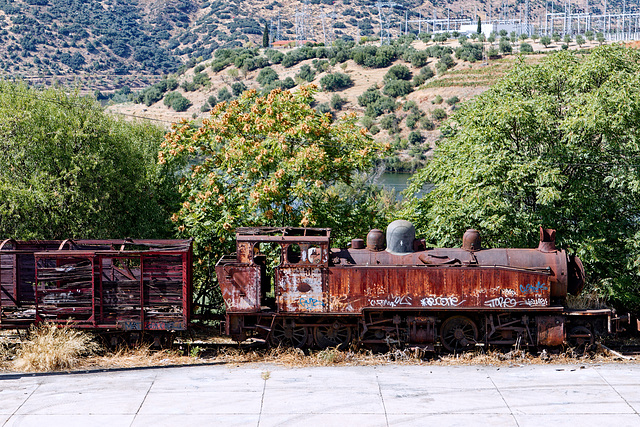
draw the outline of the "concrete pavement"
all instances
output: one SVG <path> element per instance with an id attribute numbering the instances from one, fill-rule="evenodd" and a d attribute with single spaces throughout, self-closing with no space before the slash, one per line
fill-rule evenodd
<path id="1" fill-rule="evenodd" d="M 617 426 L 640 426 L 640 364 L 573 365 L 538 365 L 515 367 L 469 366 L 405 366 L 401 365 L 291 368 L 266 364 L 251 364 L 238 367 L 227 365 L 196 366 L 55 375 L 0 375 L 0 423 L 6 426 L 170 426 L 181 425 L 260 426 L 467 426 Z"/>

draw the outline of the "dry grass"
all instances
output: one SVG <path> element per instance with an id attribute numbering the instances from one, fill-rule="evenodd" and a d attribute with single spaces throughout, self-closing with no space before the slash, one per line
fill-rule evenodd
<path id="1" fill-rule="evenodd" d="M 101 347 L 94 340 L 92 335 L 80 330 L 69 328 L 60 328 L 54 324 L 48 323 L 43 323 L 38 326 L 31 326 L 26 339 L 20 342 L 15 352 L 15 357 L 12 362 L 13 368 L 24 372 L 68 370 L 77 366 L 85 356 L 93 354 Z M 12 357 L 6 350 L 4 353 L 5 359 Z"/>
<path id="2" fill-rule="evenodd" d="M 85 369 L 96 368 L 129 368 L 155 366 L 178 365 L 185 365 L 203 362 L 199 357 L 192 357 L 183 355 L 179 352 L 174 350 L 152 350 L 149 345 L 142 344 L 134 347 L 121 347 L 114 351 L 101 355 L 95 355 L 84 360 L 81 366 Z"/>
<path id="3" fill-rule="evenodd" d="M 253 349 L 240 349 L 236 347 L 222 346 L 217 350 L 204 350 L 196 345 L 187 346 L 185 350 L 153 350 L 147 345 L 120 348 L 114 351 L 103 351 L 98 355 L 99 347 L 90 335 L 81 331 L 45 324 L 31 329 L 27 337 L 15 346 L 0 342 L 0 368 L 13 371 L 44 372 L 60 370 L 104 369 L 199 364 L 204 363 L 236 365 L 258 363 L 267 363 L 287 367 L 343 366 L 366 366 L 391 364 L 402 365 L 439 365 L 444 366 L 467 365 L 514 366 L 540 364 L 578 364 L 622 362 L 627 363 L 638 363 L 633 360 L 623 359 L 601 347 L 594 351 L 581 354 L 570 348 L 563 349 L 553 353 L 542 351 L 539 355 L 516 349 L 499 351 L 478 349 L 457 355 L 439 355 L 417 349 L 392 349 L 384 353 L 374 353 L 370 350 L 358 349 L 340 350 L 336 348 L 306 351 L 291 348 Z"/>
<path id="4" fill-rule="evenodd" d="M 499 351 L 491 351 L 485 352 L 481 350 L 452 355 L 437 355 L 414 349 L 399 349 L 391 350 L 385 353 L 376 353 L 366 350 L 339 350 L 335 348 L 329 348 L 324 350 L 305 352 L 299 349 L 285 348 L 274 348 L 276 349 L 246 351 L 235 349 L 226 349 L 222 351 L 211 360 L 229 364 L 262 363 L 269 363 L 289 367 L 375 365 L 395 364 L 408 365 L 442 365 L 446 366 L 461 365 L 490 365 L 503 366 L 545 364 L 564 364 L 620 362 L 620 359 L 601 348 L 596 351 L 584 353 L 578 353 L 574 349 L 568 348 L 554 354 L 544 351 L 537 355 L 529 353 L 523 350 Z"/>

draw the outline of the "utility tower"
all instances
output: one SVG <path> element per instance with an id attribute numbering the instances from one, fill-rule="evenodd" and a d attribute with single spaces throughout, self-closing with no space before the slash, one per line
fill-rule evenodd
<path id="1" fill-rule="evenodd" d="M 297 45 L 302 45 L 306 40 L 310 40 L 312 37 L 312 31 L 310 23 L 309 0 L 305 0 L 302 8 L 299 12 L 296 8 L 295 15 L 296 41 Z"/>
<path id="2" fill-rule="evenodd" d="M 326 23 L 326 18 L 328 18 L 335 19 L 337 15 L 336 16 L 335 8 L 333 12 L 328 13 L 324 12 L 321 14 L 321 18 L 323 34 L 324 42 L 325 46 L 332 42 L 334 38 L 334 31 L 332 26 L 328 34 L 327 32 Z"/>
<path id="3" fill-rule="evenodd" d="M 389 13 L 393 7 L 403 7 L 399 4 L 388 0 L 383 1 L 379 0 L 374 5 L 378 10 L 379 19 L 380 27 L 380 35 L 381 45 L 390 43 L 390 18 Z"/>

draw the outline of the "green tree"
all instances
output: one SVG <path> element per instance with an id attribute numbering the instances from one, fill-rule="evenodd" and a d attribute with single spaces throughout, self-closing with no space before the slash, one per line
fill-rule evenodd
<path id="1" fill-rule="evenodd" d="M 262 42 L 263 48 L 268 48 L 270 44 L 269 31 L 268 25 L 269 24 L 265 23 L 263 34 Z"/>
<path id="2" fill-rule="evenodd" d="M 540 42 L 546 49 L 551 43 L 551 38 L 548 36 L 543 36 L 540 38 Z"/>
<path id="3" fill-rule="evenodd" d="M 519 63 L 507 76 L 489 90 L 462 107 L 443 133 L 446 137 L 437 147 L 432 161 L 414 177 L 409 192 L 414 194 L 427 182 L 436 186 L 428 195 L 410 204 L 405 211 L 432 243 L 446 246 L 456 244 L 467 227 L 479 228 L 488 247 L 530 247 L 536 245 L 538 226 L 557 228 L 560 246 L 573 248 L 585 264 L 590 287 L 637 312 L 640 308 L 640 173 L 636 165 L 640 152 L 636 137 L 640 129 L 640 51 L 617 45 L 597 48 L 583 58 L 566 51 L 555 53 L 538 64 Z"/>
<path id="4" fill-rule="evenodd" d="M 512 46 L 510 42 L 505 38 L 502 38 L 499 43 L 499 48 L 500 52 L 507 54 L 512 52 Z"/>
<path id="5" fill-rule="evenodd" d="M 349 75 L 342 73 L 330 73 L 332 74 L 327 74 L 320 79 L 320 83 L 323 91 L 335 91 L 353 86 L 353 81 Z"/>
<path id="6" fill-rule="evenodd" d="M 596 39 L 599 43 L 601 46 L 605 41 L 605 37 L 604 33 L 600 32 L 596 34 Z"/>
<path id="7" fill-rule="evenodd" d="M 154 126 L 117 120 L 105 113 L 96 102 L 76 94 L 69 95 L 59 89 L 35 90 L 21 83 L 15 84 L 3 80 L 0 84 L 0 213 L 0 229 L 5 237 L 24 239 L 109 238 L 157 238 L 171 236 L 172 227 L 169 217 L 178 202 L 172 170 L 168 169 L 162 174 L 156 163 L 156 156 L 164 131 Z"/>
<path id="8" fill-rule="evenodd" d="M 477 26 L 477 31 L 476 29 L 477 34 L 482 34 L 482 26 L 481 19 L 478 15 Z"/>
<path id="9" fill-rule="evenodd" d="M 295 94 L 277 89 L 262 97 L 254 90 L 245 91 L 239 99 L 217 105 L 211 112 L 211 119 L 204 119 L 201 127 L 185 122 L 175 126 L 167 136 L 159 158 L 160 163 L 184 168 L 179 189 L 184 202 L 173 218 L 182 233 L 195 239 L 194 250 L 206 282 L 211 280 L 215 263 L 221 255 L 233 250 L 234 228 L 244 226 L 326 226 L 335 228 L 335 237 L 341 242 L 356 235 L 363 235 L 372 224 L 380 225 L 387 201 L 374 191 L 366 188 L 348 190 L 357 171 L 368 171 L 384 151 L 383 146 L 374 142 L 365 129 L 358 127 L 356 115 L 350 114 L 335 120 L 328 114 L 320 114 L 310 106 L 316 87 L 303 85 Z M 360 194 L 355 201 L 346 194 Z"/>
<path id="10" fill-rule="evenodd" d="M 520 52 L 523 53 L 534 53 L 533 48 L 529 43 L 523 42 L 520 45 Z"/>
<path id="11" fill-rule="evenodd" d="M 577 35 L 575 39 L 577 45 L 580 47 L 585 43 L 585 39 L 581 35 Z"/>

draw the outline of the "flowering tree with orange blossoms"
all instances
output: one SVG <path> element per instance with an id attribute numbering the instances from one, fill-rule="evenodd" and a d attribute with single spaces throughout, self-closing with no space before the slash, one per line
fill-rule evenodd
<path id="1" fill-rule="evenodd" d="M 358 126 L 356 115 L 348 115 L 336 120 L 329 114 L 321 114 L 311 107 L 316 86 L 304 86 L 295 93 L 278 89 L 263 97 L 254 90 L 247 91 L 238 99 L 216 105 L 211 112 L 211 118 L 203 120 L 201 126 L 186 122 L 175 124 L 162 145 L 158 162 L 172 166 L 183 165 L 183 173 L 179 190 L 183 198 L 182 207 L 172 217 L 181 233 L 194 237 L 196 257 L 203 269 L 211 271 L 220 256 L 233 250 L 233 229 L 242 226 L 285 226 L 336 227 L 337 234 L 347 224 L 367 222 L 367 228 L 381 223 L 389 203 L 380 191 L 360 191 L 355 198 L 346 198 L 336 191 L 336 185 L 349 187 L 358 171 L 369 171 L 387 147 L 374 142 L 366 130 Z"/>

